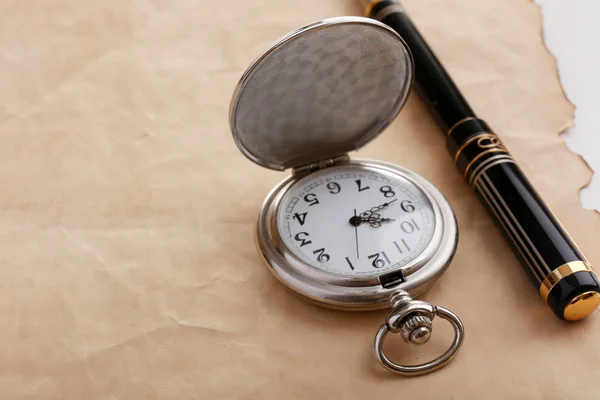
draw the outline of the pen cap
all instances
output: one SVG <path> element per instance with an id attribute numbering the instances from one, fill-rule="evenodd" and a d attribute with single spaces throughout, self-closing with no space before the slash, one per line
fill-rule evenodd
<path id="1" fill-rule="evenodd" d="M 552 271 L 542 283 L 540 287 L 540 294 L 553 311 L 561 318 L 570 321 L 575 321 L 580 320 L 588 316 L 596 310 L 600 304 L 600 283 L 596 275 L 589 264 L 584 261 L 574 261 L 562 265 Z"/>
<path id="2" fill-rule="evenodd" d="M 270 169 L 283 170 L 339 156 L 358 149 L 376 137 L 395 118 L 407 99 L 413 81 L 413 61 L 409 49 L 397 33 L 385 25 L 371 19 L 356 17 L 343 17 L 323 20 L 303 27 L 283 37 L 252 63 L 242 77 L 234 93 L 230 110 L 230 123 L 234 139 L 242 153 L 254 162 Z"/>

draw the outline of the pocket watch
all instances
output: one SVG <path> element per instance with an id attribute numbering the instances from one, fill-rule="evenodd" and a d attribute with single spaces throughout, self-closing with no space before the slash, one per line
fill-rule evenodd
<path id="1" fill-rule="evenodd" d="M 283 37 L 253 62 L 243 75 L 233 95 L 230 111 L 230 124 L 235 142 L 243 154 L 258 165 L 275 170 L 291 170 L 291 175 L 269 193 L 260 211 L 256 231 L 256 242 L 260 254 L 275 277 L 288 288 L 308 300 L 326 307 L 345 310 L 370 310 L 391 307 L 391 312 L 376 334 L 374 348 L 376 357 L 385 368 L 404 375 L 415 375 L 430 372 L 445 365 L 461 347 L 465 330 L 459 318 L 448 309 L 412 299 L 430 288 L 447 268 L 456 250 L 458 237 L 457 223 L 452 208 L 442 194 L 429 182 L 414 172 L 396 165 L 372 160 L 350 159 L 348 153 L 360 148 L 380 134 L 394 119 L 406 101 L 413 81 L 413 60 L 408 47 L 397 33 L 377 21 L 358 17 L 342 17 L 318 21 L 294 31 Z M 454 329 L 454 341 L 444 354 L 424 364 L 409 366 L 397 364 L 386 357 L 382 346 L 388 333 L 397 333 L 407 344 L 425 344 L 431 336 L 433 320 L 436 316 L 449 321 Z"/>

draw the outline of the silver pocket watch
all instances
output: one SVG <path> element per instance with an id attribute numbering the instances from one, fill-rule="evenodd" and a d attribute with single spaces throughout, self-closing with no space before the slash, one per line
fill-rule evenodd
<path id="1" fill-rule="evenodd" d="M 434 186 L 418 174 L 396 165 L 377 161 L 349 159 L 348 153 L 360 148 L 380 134 L 396 116 L 407 99 L 413 78 L 413 61 L 409 49 L 397 33 L 377 21 L 358 17 L 343 17 L 320 21 L 294 31 L 282 38 L 256 60 L 243 75 L 234 93 L 230 111 L 230 123 L 235 141 L 242 153 L 255 163 L 274 170 L 291 170 L 292 174 L 271 191 L 261 208 L 256 229 L 258 250 L 279 282 L 306 299 L 326 307 L 347 310 L 371 310 L 391 307 L 392 311 L 375 336 L 375 355 L 385 368 L 404 375 L 414 375 L 430 372 L 445 365 L 461 347 L 465 331 L 460 319 L 450 310 L 412 299 L 431 287 L 449 265 L 456 250 L 458 234 L 455 216 L 448 202 Z M 413 366 L 400 365 L 388 359 L 382 350 L 387 333 L 398 333 L 406 343 L 423 344 L 430 339 L 433 318 L 437 316 L 448 321 L 454 326 L 454 340 L 446 352 L 433 361 Z"/>

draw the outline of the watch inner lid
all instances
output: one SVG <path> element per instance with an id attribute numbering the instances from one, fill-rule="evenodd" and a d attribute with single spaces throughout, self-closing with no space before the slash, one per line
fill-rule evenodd
<path id="1" fill-rule="evenodd" d="M 282 38 L 253 63 L 244 74 L 234 93 L 230 110 L 230 124 L 235 141 L 242 152 L 255 163 L 271 169 L 282 170 L 340 155 L 358 149 L 377 136 L 396 116 L 406 101 L 413 79 L 413 61 L 407 46 L 396 32 L 374 20 L 357 17 L 345 17 L 323 20 L 301 28 Z"/>

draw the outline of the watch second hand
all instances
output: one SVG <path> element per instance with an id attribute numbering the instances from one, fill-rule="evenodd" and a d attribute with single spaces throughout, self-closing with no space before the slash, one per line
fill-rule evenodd
<path id="1" fill-rule="evenodd" d="M 359 259 L 359 255 L 358 238 L 358 224 L 354 224 L 355 235 L 356 251 L 357 255 L 357 259 Z M 354 209 L 354 218 L 356 219 L 357 216 L 356 209 Z"/>

